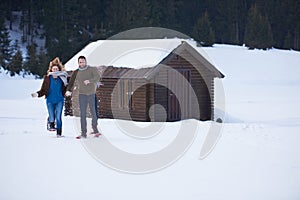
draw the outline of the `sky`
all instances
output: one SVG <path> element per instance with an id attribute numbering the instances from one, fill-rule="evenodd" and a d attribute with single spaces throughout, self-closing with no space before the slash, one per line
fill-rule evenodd
<path id="1" fill-rule="evenodd" d="M 226 77 L 220 81 L 216 79 L 216 102 L 224 94 L 225 106 L 216 108 L 216 113 L 223 118 L 223 124 L 218 124 L 212 121 L 198 121 L 193 119 L 170 123 L 159 124 L 106 119 L 98 119 L 99 129 L 104 135 L 100 138 L 89 137 L 85 140 L 74 139 L 79 133 L 79 121 L 78 117 L 63 116 L 63 138 L 56 138 L 55 133 L 46 131 L 47 111 L 44 98 L 31 98 L 30 93 L 37 91 L 41 85 L 41 80 L 37 80 L 30 76 L 24 77 L 11 77 L 1 68 L 0 73 L 0 196 L 0 200 L 71 199 L 132 199 L 213 200 L 229 199 L 258 200 L 296 200 L 300 199 L 300 94 L 300 51 L 272 49 L 268 50 L 248 50 L 247 47 L 221 44 L 216 44 L 212 47 L 203 48 L 215 65 Z M 159 126 L 151 138 L 143 139 L 130 137 L 124 128 L 133 125 L 144 130 Z M 175 153 L 180 147 L 173 144 L 184 134 L 189 138 L 185 147 L 170 161 L 166 163 L 163 152 L 170 147 Z M 205 157 L 200 156 L 208 138 L 213 138 L 210 131 L 217 126 L 219 131 L 214 140 L 215 144 Z M 143 163 L 152 159 L 157 166 L 147 170 Z M 133 170 L 141 166 L 145 168 L 137 173 Z M 114 147 L 122 152 L 113 151 L 108 147 Z M 131 156 L 126 159 L 122 155 Z"/>

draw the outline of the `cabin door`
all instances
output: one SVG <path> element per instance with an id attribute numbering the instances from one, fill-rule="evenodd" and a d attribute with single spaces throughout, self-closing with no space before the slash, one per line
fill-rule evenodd
<path id="1" fill-rule="evenodd" d="M 190 87 L 191 71 L 187 69 L 178 69 L 177 71 L 169 70 L 168 73 L 168 121 L 175 121 L 188 118 L 190 113 Z"/>

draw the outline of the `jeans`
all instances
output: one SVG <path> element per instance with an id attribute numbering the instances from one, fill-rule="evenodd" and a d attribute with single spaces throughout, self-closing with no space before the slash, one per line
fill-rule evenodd
<path id="1" fill-rule="evenodd" d="M 62 127 L 62 113 L 64 102 L 65 101 L 60 101 L 56 103 L 47 102 L 47 108 L 49 116 L 49 122 L 53 122 L 56 121 L 56 127 L 57 129 L 61 129 Z"/>
<path id="2" fill-rule="evenodd" d="M 87 126 L 86 113 L 87 107 L 89 104 L 90 111 L 92 118 L 92 128 L 95 134 L 99 132 L 97 126 L 97 120 L 98 120 L 96 111 L 95 106 L 95 94 L 89 95 L 79 94 L 79 99 L 80 115 L 81 129 L 81 133 L 82 135 L 86 135 L 87 130 Z"/>

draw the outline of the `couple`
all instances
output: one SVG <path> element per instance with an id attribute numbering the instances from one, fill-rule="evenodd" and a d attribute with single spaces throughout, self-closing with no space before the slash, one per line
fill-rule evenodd
<path id="1" fill-rule="evenodd" d="M 41 89 L 35 93 L 31 93 L 32 97 L 39 97 L 46 96 L 46 101 L 49 117 L 49 130 L 55 130 L 55 120 L 56 124 L 57 137 L 62 137 L 62 111 L 64 103 L 64 96 L 71 96 L 75 84 L 78 86 L 79 92 L 80 122 L 81 120 L 81 135 L 77 136 L 76 139 L 87 138 L 87 126 L 86 115 L 87 105 L 89 105 L 92 118 L 92 125 L 93 133 L 95 137 L 99 137 L 101 135 L 98 130 L 96 103 L 96 97 L 95 99 L 97 84 L 100 80 L 100 76 L 96 68 L 88 66 L 86 62 L 86 58 L 83 56 L 78 57 L 78 69 L 73 72 L 68 85 L 67 80 L 67 74 L 59 58 L 55 58 L 54 60 L 50 62 L 49 67 L 47 74 L 44 78 Z"/>

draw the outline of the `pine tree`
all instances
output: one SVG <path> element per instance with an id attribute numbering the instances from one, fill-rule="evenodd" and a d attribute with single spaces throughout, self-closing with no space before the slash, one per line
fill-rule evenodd
<path id="1" fill-rule="evenodd" d="M 10 43 L 11 41 L 9 37 L 9 33 L 8 30 L 5 25 L 3 18 L 0 17 L 0 65 L 5 69 L 7 69 L 7 66 L 10 61 L 11 61 L 12 55 L 11 49 L 10 47 Z"/>
<path id="2" fill-rule="evenodd" d="M 256 5 L 255 5 L 250 8 L 248 16 L 248 21 L 246 26 L 245 35 L 245 41 L 244 39 L 245 44 L 249 46 L 251 48 L 257 48 L 266 49 L 272 47 L 273 41 L 271 26 L 269 22 L 267 17 L 261 15 Z"/>
<path id="3" fill-rule="evenodd" d="M 241 1 L 233 0 L 224 0 L 220 1 L 216 0 L 203 0 L 204 5 L 202 5 L 206 8 L 205 10 L 209 15 L 210 16 L 211 26 L 213 29 L 215 33 L 215 38 L 217 42 L 226 43 L 232 42 L 232 41 L 236 40 L 236 29 L 240 30 L 240 27 L 238 27 L 240 23 L 241 22 L 237 19 L 242 19 L 241 17 L 239 18 L 235 16 L 238 14 L 238 10 L 242 10 L 239 6 L 238 2 L 242 2 Z"/>
<path id="4" fill-rule="evenodd" d="M 11 51 L 13 55 L 11 60 L 8 65 L 8 70 L 9 70 L 11 75 L 14 76 L 15 74 L 19 74 L 22 71 L 23 67 L 23 59 L 22 52 L 21 52 L 18 40 L 15 40 L 15 41 L 12 46 Z"/>
<path id="5" fill-rule="evenodd" d="M 58 56 L 63 60 L 67 60 L 92 40 L 105 39 L 115 34 L 129 29 L 136 28 L 153 26 L 173 29 L 182 32 L 187 35 L 193 35 L 200 17 L 201 19 L 206 11 L 209 17 L 210 28 L 214 34 L 215 41 L 220 43 L 239 44 L 245 43 L 253 48 L 269 48 L 273 46 L 279 48 L 295 49 L 300 50 L 300 5 L 299 0 L 267 0 L 263 1 L 255 0 L 195 0 L 191 1 L 175 0 L 166 0 L 162 1 L 152 0 L 142 0 L 138 1 L 130 0 L 113 0 L 109 1 L 101 0 L 91 0 L 87 1 L 73 0 L 50 0 L 39 1 L 29 0 L 5 0 L 0 3 L 0 38 L 1 42 L 0 46 L 0 64 L 6 67 L 14 53 L 9 53 L 7 36 L 3 28 L 4 20 L 8 18 L 11 29 L 14 18 L 12 14 L 13 11 L 22 11 L 22 21 L 20 25 L 23 32 L 23 41 L 30 45 L 34 42 L 35 37 L 41 37 L 41 35 L 37 35 L 37 28 L 44 28 L 45 32 L 44 35 L 46 39 L 45 50 L 50 58 Z"/>
<path id="6" fill-rule="evenodd" d="M 13 56 L 11 61 L 8 66 L 8 70 L 9 70 L 11 75 L 13 76 L 17 74 L 20 74 L 21 70 L 22 72 L 23 66 L 23 60 L 22 53 L 20 49 L 18 49 L 14 56 Z"/>
<path id="7" fill-rule="evenodd" d="M 293 41 L 292 38 L 293 38 L 291 33 L 290 32 L 289 30 L 288 33 L 287 33 L 285 38 L 283 47 L 284 49 L 288 49 L 291 48 L 293 42 L 291 41 Z"/>
<path id="8" fill-rule="evenodd" d="M 204 46 L 210 46 L 214 44 L 215 42 L 215 37 L 213 29 L 212 29 L 208 14 L 206 11 L 205 14 L 200 18 L 198 20 L 193 30 L 193 34 L 192 34 L 195 40 L 200 41 L 200 44 Z"/>
<path id="9" fill-rule="evenodd" d="M 149 1 L 150 5 L 150 16 L 151 24 L 157 27 L 161 27 L 162 26 L 163 16 L 163 9 L 165 9 L 161 6 L 161 2 L 156 0 L 151 0 Z"/>
<path id="10" fill-rule="evenodd" d="M 50 60 L 48 55 L 46 54 L 44 49 L 42 48 L 41 47 L 37 60 L 38 71 L 37 73 L 41 76 L 47 72 L 49 64 L 49 60 Z"/>
<path id="11" fill-rule="evenodd" d="M 138 1 L 130 0 L 113 0 L 110 5 L 106 8 L 105 12 L 107 16 L 108 26 L 112 32 L 114 34 L 134 28 L 143 27 L 151 25 L 150 14 L 151 8 L 149 3 L 148 0 L 142 0 Z"/>
<path id="12" fill-rule="evenodd" d="M 294 39 L 294 43 L 292 47 L 296 50 L 298 50 L 299 52 L 300 48 L 300 22 L 299 25 L 296 27 Z"/>
<path id="13" fill-rule="evenodd" d="M 159 1 L 161 2 L 161 6 L 163 10 L 162 26 L 173 29 L 177 30 L 180 29 L 181 23 L 179 20 L 180 18 L 182 6 L 184 5 L 184 1 L 180 0 L 167 0 L 163 1 Z"/>
<path id="14" fill-rule="evenodd" d="M 34 44 L 27 46 L 28 57 L 25 59 L 27 60 L 24 65 L 25 71 L 30 72 L 35 75 L 39 76 L 43 76 L 42 75 L 40 72 L 40 70 L 38 65 L 37 56 L 36 45 Z"/>
<path id="15" fill-rule="evenodd" d="M 300 50 L 300 4 L 299 0 L 287 0 L 283 2 L 282 2 L 281 6 L 285 11 L 285 16 L 279 19 L 283 21 L 285 25 L 284 28 L 280 27 L 282 33 L 284 37 L 284 47 L 290 49 Z"/>

